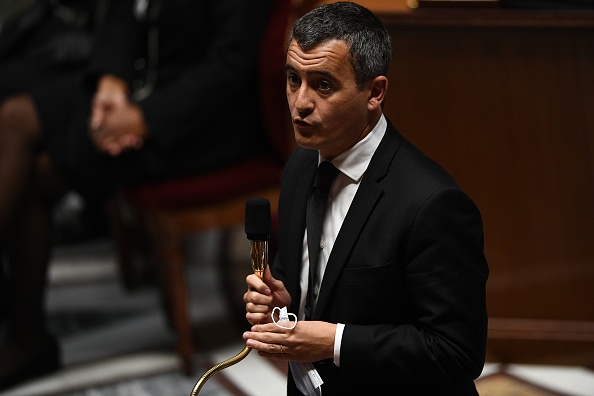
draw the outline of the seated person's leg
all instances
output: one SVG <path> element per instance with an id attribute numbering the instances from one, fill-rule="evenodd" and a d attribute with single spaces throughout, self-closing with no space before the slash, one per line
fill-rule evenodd
<path id="1" fill-rule="evenodd" d="M 0 109 L 0 187 L 4 193 L 0 196 L 0 231 L 8 265 L 8 278 L 10 289 L 9 305 L 5 340 L 0 350 L 0 389 L 4 389 L 28 378 L 42 374 L 55 369 L 60 365 L 56 341 L 46 332 L 43 311 L 43 301 L 45 289 L 46 272 L 51 241 L 50 224 L 50 201 L 39 192 L 37 174 L 38 154 L 41 142 L 41 133 L 38 115 L 31 97 L 24 95 L 5 100 Z"/>
<path id="2" fill-rule="evenodd" d="M 41 139 L 40 125 L 35 106 L 30 96 L 26 95 L 19 95 L 7 99 L 0 104 L 0 188 L 2 192 L 0 196 L 0 238 L 4 238 L 12 222 L 12 218 L 19 203 L 20 198 L 29 187 L 32 172 Z"/>

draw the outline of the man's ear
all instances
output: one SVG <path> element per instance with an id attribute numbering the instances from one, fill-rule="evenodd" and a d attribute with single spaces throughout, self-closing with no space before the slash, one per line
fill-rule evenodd
<path id="1" fill-rule="evenodd" d="M 377 110 L 381 105 L 385 98 L 387 91 L 388 85 L 388 81 L 387 77 L 383 76 L 378 76 L 369 83 L 370 93 L 368 101 L 368 110 L 373 111 Z"/>

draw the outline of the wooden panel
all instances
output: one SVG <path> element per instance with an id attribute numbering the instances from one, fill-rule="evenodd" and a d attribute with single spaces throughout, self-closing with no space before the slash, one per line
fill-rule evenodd
<path id="1" fill-rule="evenodd" d="M 355 2 L 368 8 L 377 13 L 387 14 L 387 13 L 408 11 L 410 8 L 407 4 L 407 0 L 360 0 Z M 298 16 L 312 9 L 321 4 L 333 3 L 337 0 L 293 0 L 293 3 L 296 9 Z"/>
<path id="2" fill-rule="evenodd" d="M 464 24 L 439 23 L 438 13 L 430 14 L 432 23 L 391 15 L 386 18 L 394 43 L 394 57 L 385 111 L 402 133 L 448 169 L 480 207 L 485 225 L 486 254 L 492 271 L 488 285 L 488 310 L 498 327 L 490 341 L 490 355 L 499 360 L 547 362 L 594 365 L 594 331 L 582 340 L 573 339 L 576 333 L 563 325 L 578 321 L 586 323 L 591 332 L 594 327 L 594 162 L 594 20 L 581 20 L 577 27 L 569 28 L 569 20 L 555 22 L 550 16 L 544 24 L 523 24 L 519 18 L 510 27 L 500 23 L 497 17 L 490 17 L 487 28 L 475 23 Z M 543 337 L 529 337 L 531 332 L 552 321 L 559 324 L 539 333 Z M 542 352 L 553 338 L 557 346 L 555 356 Z M 518 322 L 513 319 L 535 319 L 531 322 Z"/>

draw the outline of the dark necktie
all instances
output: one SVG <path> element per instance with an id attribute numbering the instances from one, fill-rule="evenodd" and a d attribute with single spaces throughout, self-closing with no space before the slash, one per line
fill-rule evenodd
<path id="1" fill-rule="evenodd" d="M 305 318 L 310 319 L 313 315 L 315 304 L 317 298 L 316 291 L 320 243 L 326 203 L 331 183 L 339 172 L 330 161 L 324 161 L 319 165 L 310 194 L 307 205 L 306 220 L 308 246 L 309 264 L 309 270 L 308 291 L 305 310 Z"/>

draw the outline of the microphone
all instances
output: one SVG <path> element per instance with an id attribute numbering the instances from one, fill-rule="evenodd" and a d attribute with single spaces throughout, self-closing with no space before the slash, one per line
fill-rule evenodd
<path id="1" fill-rule="evenodd" d="M 268 262 L 268 243 L 271 233 L 271 224 L 270 203 L 267 199 L 261 198 L 251 198 L 246 201 L 245 216 L 245 231 L 251 243 L 250 252 L 253 271 L 258 276 L 262 278 Z M 192 390 L 191 396 L 197 396 L 203 386 L 208 379 L 218 372 L 239 362 L 245 358 L 251 351 L 251 347 L 245 346 L 241 352 L 234 356 L 226 360 L 219 363 L 210 369 L 197 381 Z"/>
<path id="2" fill-rule="evenodd" d="M 246 201 L 245 218 L 245 230 L 248 240 L 250 240 L 250 253 L 253 271 L 258 277 L 262 278 L 268 262 L 268 243 L 271 233 L 271 224 L 270 203 L 267 199 L 261 198 L 251 198 Z"/>

